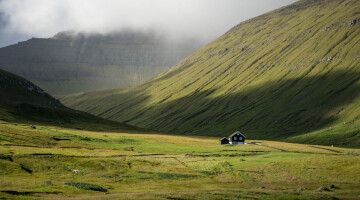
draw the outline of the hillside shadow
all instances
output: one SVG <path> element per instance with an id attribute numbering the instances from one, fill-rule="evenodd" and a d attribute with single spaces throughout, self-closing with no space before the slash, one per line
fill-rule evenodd
<path id="1" fill-rule="evenodd" d="M 16 103 L 10 104 L 6 103 L 2 103 L 0 106 L 0 121 L 3 121 L 11 123 L 15 123 L 26 124 L 32 127 L 36 125 L 45 126 L 52 126 L 62 129 L 60 128 L 79 130 L 93 131 L 100 132 L 118 132 L 139 133 L 156 133 L 156 131 L 148 130 L 114 121 L 104 119 L 100 117 L 94 116 L 87 113 L 67 108 L 53 108 L 41 106 L 25 103 Z"/>
<path id="2" fill-rule="evenodd" d="M 220 88 L 201 91 L 197 90 L 185 97 L 169 101 L 169 95 L 158 103 L 148 106 L 150 97 L 145 95 L 139 95 L 119 105 L 114 116 L 122 115 L 123 122 L 152 129 L 173 133 L 220 136 L 238 130 L 246 131 L 251 138 L 268 139 L 285 138 L 292 135 L 296 135 L 328 126 L 337 120 L 342 116 L 342 111 L 360 95 L 360 84 L 356 84 L 360 79 L 360 73 L 342 71 L 309 77 L 268 82 L 264 85 L 250 86 L 240 92 L 231 92 L 214 98 L 210 96 Z M 237 87 L 229 89 L 236 91 Z"/>

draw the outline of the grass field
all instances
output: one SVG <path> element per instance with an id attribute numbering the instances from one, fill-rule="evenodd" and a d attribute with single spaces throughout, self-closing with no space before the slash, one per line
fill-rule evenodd
<path id="1" fill-rule="evenodd" d="M 332 198 L 353 199 L 360 195 L 360 149 L 356 149 L 255 140 L 248 140 L 246 145 L 218 145 L 218 138 L 175 136 L 148 132 L 147 134 L 122 132 L 94 132 L 49 126 L 36 126 L 35 130 L 27 124 L 18 124 L 0 121 L 0 198 L 11 199 L 138 199 L 328 199 Z M 329 187 L 331 184 L 336 186 L 331 191 L 313 192 L 321 186 Z"/>

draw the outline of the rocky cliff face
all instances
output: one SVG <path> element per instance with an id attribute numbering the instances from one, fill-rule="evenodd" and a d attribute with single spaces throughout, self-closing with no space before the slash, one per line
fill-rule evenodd
<path id="1" fill-rule="evenodd" d="M 180 41 L 169 40 L 166 37 L 153 32 L 122 31 L 122 32 L 106 35 L 88 35 L 80 33 L 63 32 L 56 35 L 52 38 L 45 39 L 39 38 L 33 38 L 27 41 L 6 47 L 0 49 L 0 64 L 3 69 L 17 74 L 23 76 L 39 85 L 47 91 L 53 94 L 65 94 L 86 91 L 103 88 L 127 86 L 139 84 L 164 71 L 174 64 L 194 51 L 202 45 L 198 42 L 188 39 Z"/>

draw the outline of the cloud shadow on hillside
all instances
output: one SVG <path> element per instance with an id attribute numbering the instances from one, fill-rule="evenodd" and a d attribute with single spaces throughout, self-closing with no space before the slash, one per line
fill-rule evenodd
<path id="1" fill-rule="evenodd" d="M 268 82 L 264 85 L 258 86 L 252 86 L 241 92 L 232 92 L 213 99 L 210 95 L 220 88 L 194 92 L 190 95 L 174 100 L 169 101 L 167 96 L 157 104 L 148 106 L 150 97 L 145 95 L 133 94 L 135 98 L 129 98 L 127 102 L 119 105 L 118 110 L 111 118 L 122 115 L 121 121 L 142 127 L 175 133 L 219 136 L 237 130 L 247 131 L 251 137 L 264 139 L 277 138 L 285 138 L 291 135 L 296 135 L 328 126 L 337 120 L 342 116 L 341 112 L 351 103 L 359 97 L 360 84 L 356 84 L 360 79 L 360 73 L 340 71 L 317 76 Z"/>

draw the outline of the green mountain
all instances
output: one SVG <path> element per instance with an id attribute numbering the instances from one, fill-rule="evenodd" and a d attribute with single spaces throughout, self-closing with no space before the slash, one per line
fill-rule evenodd
<path id="1" fill-rule="evenodd" d="M 139 86 L 129 88 L 104 90 L 68 96 L 61 99 L 65 105 L 106 118 L 139 126 L 173 133 L 197 135 L 225 136 L 237 130 L 243 132 L 248 138 L 255 139 L 281 140 L 308 143 L 360 146 L 360 4 L 359 0 L 302 0 L 293 4 L 240 23 L 222 36 L 186 58 L 167 71 Z"/>
<path id="2" fill-rule="evenodd" d="M 6 47 L 0 49 L 0 65 L 3 69 L 24 77 L 38 85 L 51 94 L 68 94 L 87 91 L 104 88 L 120 87 L 137 85 L 168 69 L 177 62 L 201 47 L 201 43 L 192 39 L 186 38 L 179 40 L 170 39 L 166 35 L 153 31 L 139 31 L 125 30 L 120 32 L 105 35 L 68 32 L 62 32 L 51 38 L 46 39 L 38 38 L 33 38 L 27 41 Z"/>
<path id="3" fill-rule="evenodd" d="M 56 99 L 34 84 L 18 76 L 0 69 L 0 121 L 5 121 L 15 123 L 45 125 L 72 128 L 84 130 L 109 131 L 129 130 L 134 131 L 144 130 L 139 128 L 117 122 L 106 120 L 102 118 L 94 116 L 84 112 L 72 110 L 63 105 Z"/>

